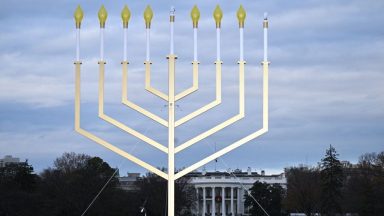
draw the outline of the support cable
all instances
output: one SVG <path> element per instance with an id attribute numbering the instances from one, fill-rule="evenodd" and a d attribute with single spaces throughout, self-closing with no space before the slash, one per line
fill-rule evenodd
<path id="1" fill-rule="evenodd" d="M 218 160 L 222 163 L 227 170 L 229 169 L 232 171 L 228 171 L 226 172 L 236 178 L 237 183 L 239 183 L 244 190 L 247 191 L 248 196 L 250 196 L 256 203 L 265 214 L 265 215 L 270 216 L 266 210 L 263 207 L 250 192 L 242 183 L 239 178 L 239 177 L 236 176 L 222 157 L 219 157 L 221 158 L 216 160 Z M 211 146 L 205 139 L 205 141 L 212 150 L 216 151 L 214 148 L 213 150 Z M 238 198 L 239 200 L 239 197 Z"/>
<path id="2" fill-rule="evenodd" d="M 104 185 L 99 191 L 81 215 L 82 216 L 84 216 L 92 206 L 97 199 L 101 194 L 116 174 L 118 173 L 119 169 L 120 168 L 116 168 L 115 172 L 113 173 Z M 131 154 L 133 154 L 139 142 L 140 141 L 136 141 L 134 145 L 131 149 Z M 124 164 L 125 160 L 126 159 L 122 159 L 118 167 L 120 167 Z M 151 125 L 148 125 L 145 130 L 143 134 L 146 134 L 150 126 Z"/>

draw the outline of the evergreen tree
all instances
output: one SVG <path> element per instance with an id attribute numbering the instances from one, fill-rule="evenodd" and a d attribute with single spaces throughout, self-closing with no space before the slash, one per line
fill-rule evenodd
<path id="1" fill-rule="evenodd" d="M 321 178 L 321 199 L 322 213 L 327 216 L 334 215 L 341 212 L 341 204 L 340 206 L 342 195 L 341 191 L 343 184 L 343 172 L 341 163 L 338 159 L 338 155 L 334 147 L 331 145 L 326 151 L 325 157 L 321 161 L 321 170 L 320 174 Z"/>

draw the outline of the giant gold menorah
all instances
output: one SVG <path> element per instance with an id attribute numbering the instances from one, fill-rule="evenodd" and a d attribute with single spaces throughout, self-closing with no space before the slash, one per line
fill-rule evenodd
<path id="1" fill-rule="evenodd" d="M 264 35 L 264 58 L 262 62 L 263 70 L 263 121 L 262 128 L 229 145 L 209 156 L 175 173 L 175 154 L 180 152 L 241 119 L 245 117 L 245 105 L 244 76 L 245 62 L 243 58 L 243 32 L 246 13 L 241 5 L 237 13 L 239 24 L 240 41 L 239 74 L 239 110 L 238 114 L 185 142 L 175 147 L 175 128 L 187 122 L 220 104 L 221 102 L 221 72 L 222 62 L 220 56 L 220 37 L 221 21 L 223 14 L 219 6 L 215 8 L 213 15 L 216 25 L 217 58 L 215 62 L 216 74 L 216 97 L 214 101 L 177 120 L 175 118 L 175 103 L 179 100 L 194 92 L 198 89 L 198 70 L 199 62 L 197 56 L 197 37 L 198 21 L 200 17 L 200 12 L 195 5 L 191 12 L 191 17 L 193 22 L 194 42 L 194 60 L 192 61 L 193 83 L 191 87 L 175 95 L 175 63 L 177 58 L 174 53 L 173 26 L 175 19 L 175 10 L 172 9 L 170 15 L 170 53 L 167 57 L 168 61 L 168 94 L 162 92 L 153 87 L 151 83 L 150 39 L 150 30 L 153 13 L 149 6 L 145 9 L 144 16 L 146 28 L 146 43 L 145 78 L 145 89 L 168 103 L 168 118 L 167 120 L 141 107 L 128 99 L 127 88 L 128 71 L 127 50 L 127 32 L 130 15 L 130 11 L 126 5 L 121 14 L 123 22 L 124 42 L 124 48 L 122 66 L 122 103 L 162 125 L 168 129 L 168 147 L 152 139 L 136 130 L 109 116 L 104 111 L 104 77 L 106 61 L 104 59 L 104 32 L 107 15 L 106 9 L 102 6 L 98 14 L 100 22 L 100 39 L 99 82 L 99 87 L 98 114 L 100 118 L 128 133 L 149 144 L 168 155 L 168 166 L 167 173 L 125 151 L 80 127 L 80 68 L 81 64 L 79 43 L 80 37 L 80 27 L 83 16 L 83 12 L 79 6 L 76 10 L 74 15 L 76 23 L 77 39 L 75 69 L 75 130 L 79 133 L 114 152 L 160 176 L 168 181 L 168 216 L 174 216 L 174 190 L 175 180 L 246 143 L 254 139 L 268 131 L 268 69 L 269 63 L 267 59 L 267 39 L 268 21 L 265 14 L 263 23 Z"/>

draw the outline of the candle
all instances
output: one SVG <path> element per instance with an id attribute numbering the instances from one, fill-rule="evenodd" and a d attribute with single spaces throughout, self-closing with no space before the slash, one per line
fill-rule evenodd
<path id="1" fill-rule="evenodd" d="M 264 13 L 263 30 L 264 28 L 264 62 L 267 62 L 268 60 L 268 45 L 267 47 L 268 43 L 268 22 L 267 13 Z"/>
<path id="2" fill-rule="evenodd" d="M 77 28 L 76 31 L 76 61 L 80 61 L 80 28 Z"/>
<path id="3" fill-rule="evenodd" d="M 146 61 L 150 61 L 150 30 L 148 27 L 146 30 Z"/>
<path id="4" fill-rule="evenodd" d="M 127 34 L 128 24 L 130 17 L 130 12 L 129 8 L 125 5 L 121 13 L 121 17 L 123 22 L 123 56 L 123 61 L 127 61 Z"/>
<path id="5" fill-rule="evenodd" d="M 241 4 L 237 12 L 237 17 L 239 22 L 239 26 L 240 42 L 240 48 L 239 61 L 244 61 L 244 38 L 243 34 L 244 26 L 244 22 L 246 17 L 246 13 Z"/>
<path id="6" fill-rule="evenodd" d="M 216 24 L 216 54 L 217 58 L 216 61 L 220 61 L 221 59 L 220 53 L 221 55 L 220 46 L 220 36 L 221 20 L 223 16 L 222 10 L 221 10 L 219 5 L 217 5 L 214 11 L 213 16 L 215 20 Z"/>
<path id="7" fill-rule="evenodd" d="M 240 34 L 240 48 L 239 61 L 243 61 L 244 59 L 243 54 L 244 56 L 244 50 L 243 43 L 244 45 L 243 38 L 243 28 L 240 28 L 239 32 Z"/>
<path id="8" fill-rule="evenodd" d="M 193 48 L 194 52 L 194 56 L 193 60 L 196 61 L 198 61 L 197 46 L 197 28 L 193 28 L 193 46 L 194 46 Z"/>
<path id="9" fill-rule="evenodd" d="M 198 22 L 200 17 L 200 13 L 199 10 L 196 5 L 195 5 L 191 11 L 191 16 L 193 23 L 193 46 L 194 56 L 193 61 L 198 61 L 197 50 L 197 34 Z"/>
<path id="10" fill-rule="evenodd" d="M 144 18 L 146 26 L 146 61 L 150 61 L 150 31 L 151 21 L 153 17 L 153 12 L 150 6 L 148 5 L 145 10 L 144 13 Z"/>
<path id="11" fill-rule="evenodd" d="M 217 28 L 216 31 L 216 53 L 217 59 L 215 60 L 220 61 L 221 59 L 221 55 L 220 57 L 221 52 L 220 47 L 221 49 L 220 44 L 221 44 L 220 41 L 221 41 L 220 34 L 220 28 Z"/>
<path id="12" fill-rule="evenodd" d="M 123 28 L 123 61 L 127 61 L 127 28 Z"/>
<path id="13" fill-rule="evenodd" d="M 105 23 L 108 15 L 106 10 L 104 6 L 105 5 L 102 5 L 98 13 L 98 15 L 100 23 L 100 61 L 103 61 L 104 59 L 104 35 Z"/>
<path id="14" fill-rule="evenodd" d="M 173 55 L 174 53 L 174 29 L 175 13 L 175 9 L 172 5 L 170 12 L 170 54 Z"/>
<path id="15" fill-rule="evenodd" d="M 79 62 L 80 60 L 80 32 L 81 22 L 83 18 L 83 12 L 79 4 L 75 11 L 74 15 L 76 26 L 76 61 Z"/>
<path id="16" fill-rule="evenodd" d="M 100 61 L 103 61 L 104 59 L 104 28 L 100 28 Z"/>

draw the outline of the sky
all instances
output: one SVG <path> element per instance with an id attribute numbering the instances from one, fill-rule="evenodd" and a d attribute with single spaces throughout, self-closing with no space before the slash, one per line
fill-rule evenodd
<path id="1" fill-rule="evenodd" d="M 167 144 L 167 132 L 165 128 L 123 105 L 120 101 L 121 84 L 122 34 L 121 10 L 126 3 L 132 12 L 128 30 L 128 54 L 129 66 L 128 95 L 129 99 L 158 115 L 167 119 L 167 108 L 164 102 L 144 90 L 145 31 L 143 12 L 148 3 L 155 12 L 151 28 L 152 85 L 163 91 L 167 92 L 167 62 L 165 58 L 169 51 L 169 10 L 172 5 L 176 8 L 175 39 L 177 93 L 189 87 L 192 83 L 193 35 L 190 11 L 195 3 L 201 11 L 198 37 L 200 90 L 177 103 L 176 117 L 180 118 L 215 99 L 215 24 L 211 14 L 218 3 L 225 13 L 222 22 L 223 98 L 222 104 L 176 129 L 176 146 L 237 114 L 239 37 L 236 12 L 241 3 L 247 12 L 244 31 L 245 39 L 246 118 L 186 150 L 176 155 L 176 168 L 186 167 L 253 132 L 261 128 L 261 96 L 263 37 L 262 21 L 264 11 L 269 14 L 270 105 L 269 132 L 205 166 L 206 170 L 246 169 L 250 167 L 255 171 L 267 170 L 267 174 L 282 172 L 285 167 L 303 164 L 314 166 L 320 161 L 329 145 L 333 145 L 339 154 L 339 159 L 356 163 L 361 154 L 369 152 L 379 152 L 384 150 L 384 15 L 384 2 L 380 0 L 363 1 L 359 0 L 290 1 L 266 0 L 198 0 L 192 1 L 160 0 L 128 1 L 62 1 L 23 0 L 17 1 L 1 0 L 0 8 L 0 158 L 6 155 L 27 159 L 38 173 L 52 165 L 54 160 L 65 152 L 83 153 L 102 158 L 112 166 L 120 168 L 120 175 L 130 172 L 145 172 L 145 170 L 74 132 L 74 83 L 75 27 L 73 12 L 80 3 L 85 13 L 81 30 L 82 90 L 82 127 L 157 167 L 167 167 L 166 155 L 98 118 L 97 113 L 97 94 L 99 46 L 99 28 L 97 13 L 100 6 L 104 4 L 108 12 L 105 34 L 106 79 L 105 88 L 105 113 L 163 144 Z"/>

